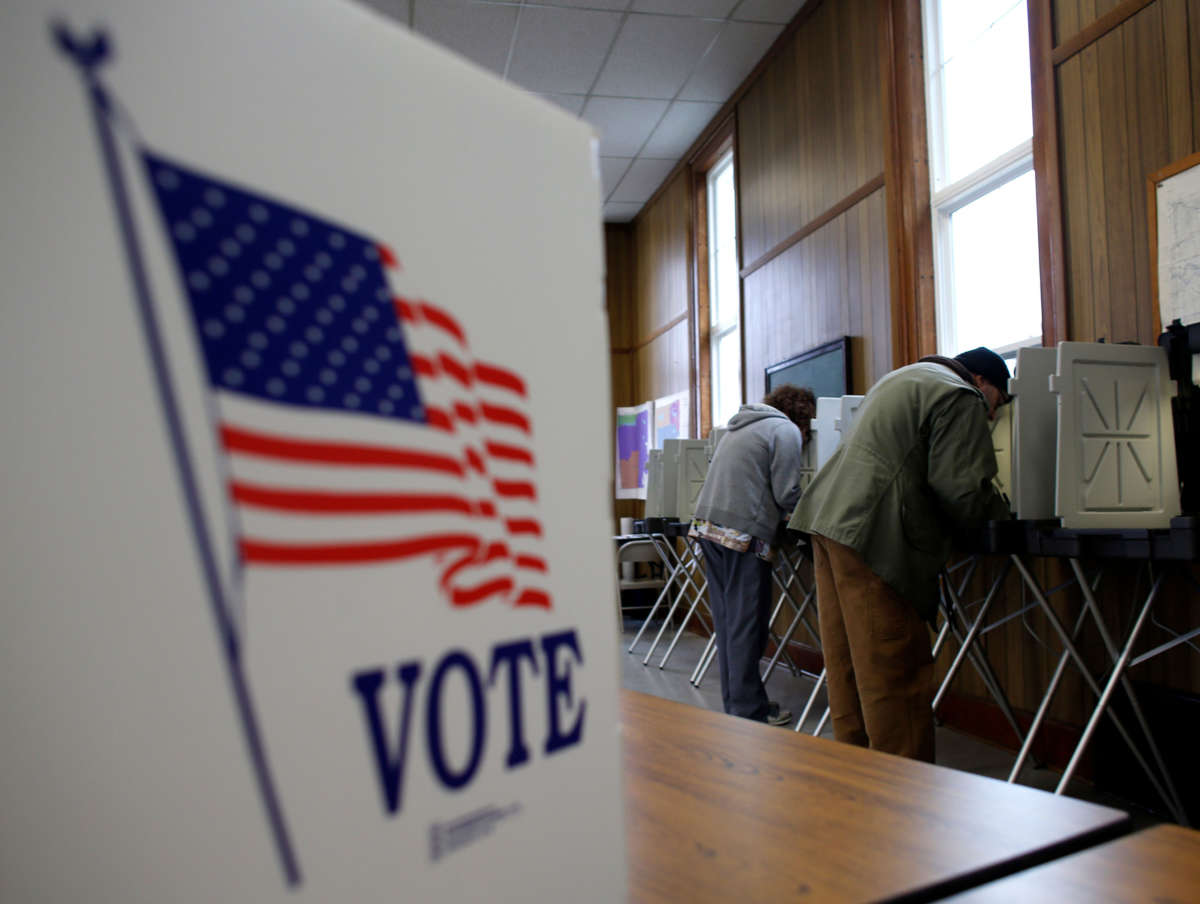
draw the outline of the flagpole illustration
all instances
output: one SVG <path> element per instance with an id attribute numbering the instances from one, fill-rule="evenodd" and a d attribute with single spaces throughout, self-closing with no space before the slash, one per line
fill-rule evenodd
<path id="1" fill-rule="evenodd" d="M 112 101 L 98 78 L 97 69 L 111 57 L 112 47 L 107 34 L 98 29 L 89 39 L 77 40 L 63 23 L 53 23 L 51 28 L 56 45 L 78 67 L 91 108 L 102 158 L 134 290 L 135 300 L 162 408 L 215 625 L 245 741 L 268 822 L 287 886 L 297 888 L 302 879 L 281 804 L 274 784 L 242 660 L 240 642 L 220 577 L 212 540 L 206 526 L 200 494 L 168 368 L 165 345 L 154 306 L 130 200 L 110 119 L 113 112 Z"/>

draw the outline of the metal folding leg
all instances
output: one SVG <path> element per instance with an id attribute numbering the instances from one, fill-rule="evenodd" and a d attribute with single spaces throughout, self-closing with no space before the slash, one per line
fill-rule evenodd
<path id="1" fill-rule="evenodd" d="M 706 578 L 703 585 L 698 585 L 693 578 L 693 573 L 699 570 L 698 560 L 691 554 L 685 539 L 685 553 L 681 556 L 676 552 L 672 543 L 663 535 L 654 535 L 660 538 L 659 547 L 665 561 L 674 561 L 675 567 L 672 573 L 681 579 L 679 591 L 675 596 L 659 630 L 646 653 L 642 664 L 647 665 L 654 651 L 664 635 L 682 600 L 687 597 L 690 601 L 702 599 L 707 582 Z M 694 592 L 694 596 L 688 594 L 689 584 Z"/>
<path id="2" fill-rule="evenodd" d="M 963 607 L 958 594 L 947 579 L 943 585 L 948 599 L 943 599 L 945 623 L 955 635 L 959 643 L 959 649 L 933 700 L 932 707 L 935 713 L 964 659 L 968 657 L 1016 734 L 1019 744 L 1024 741 L 1024 736 L 1006 695 L 982 650 L 974 646 L 988 612 L 1011 568 L 1011 564 L 1007 561 L 994 581 L 964 637 L 957 624 L 957 618 Z"/>
<path id="3" fill-rule="evenodd" d="M 1098 702 L 1054 793 L 1062 794 L 1071 779 L 1101 718 L 1106 711 L 1116 687 L 1119 682 L 1126 692 L 1136 719 L 1145 737 L 1163 781 L 1164 788 L 1155 783 L 1148 767 L 1139 756 L 1139 761 L 1176 820 L 1186 825 L 1186 814 L 1167 768 L 1143 714 L 1132 685 L 1126 674 L 1132 658 L 1132 651 L 1165 578 L 1165 571 L 1160 573 L 1154 581 L 1123 648 L 1119 652 L 1104 624 L 1093 596 L 1082 579 L 1082 574 L 1077 561 L 1072 559 L 1071 564 L 1085 591 L 1085 606 L 1090 607 L 1105 646 L 1114 663 L 1108 682 L 1098 696 Z"/>
<path id="4" fill-rule="evenodd" d="M 627 651 L 628 653 L 632 653 L 638 642 L 658 611 L 663 601 L 669 597 L 682 566 L 679 562 L 673 562 L 668 558 L 664 556 L 662 551 L 666 542 L 665 536 L 661 534 L 650 534 L 648 536 L 662 560 L 666 576 L 664 584 L 651 609 L 636 633 Z"/>
<path id="5" fill-rule="evenodd" d="M 1172 810 L 1176 818 L 1182 818 L 1182 811 L 1168 775 L 1164 775 L 1166 786 L 1151 767 L 1116 713 L 1107 707 L 1110 698 L 1128 663 L 1128 655 L 1161 586 L 1163 574 L 1156 579 L 1140 612 L 1124 651 L 1118 656 L 1114 647 L 1109 650 L 1114 657 L 1114 668 L 1106 687 L 1102 689 L 1076 647 L 1072 637 L 1056 614 L 1030 572 L 1018 556 L 1012 555 L 1012 559 L 1028 588 L 1040 605 L 1043 613 L 1058 635 L 1060 641 L 1091 691 L 1097 696 L 1099 702 L 1056 790 L 1056 794 L 1063 793 L 1101 716 L 1106 713 L 1156 791 Z M 1095 603 L 1085 580 L 1080 586 L 1085 589 L 1085 609 L 1091 612 L 1093 619 L 1102 625 L 1098 606 L 1092 611 Z M 1107 636 L 1107 630 L 1101 627 L 1102 638 Z M 1015 781 L 1015 774 L 1008 780 Z"/>
<path id="6" fill-rule="evenodd" d="M 792 674 L 798 676 L 801 672 L 787 652 L 787 645 L 802 620 L 819 647 L 819 640 L 811 625 L 805 618 L 805 613 L 815 597 L 815 585 L 807 590 L 799 577 L 798 571 L 784 549 L 780 551 L 773 574 L 773 579 L 780 592 L 780 598 L 771 619 L 773 623 L 786 597 L 795 612 L 784 635 L 777 637 L 772 633 L 776 649 L 761 678 L 765 684 L 782 655 L 787 659 Z M 805 595 L 799 604 L 790 590 L 794 583 Z M 780 577 L 781 572 L 785 574 L 784 578 Z"/>
<path id="7" fill-rule="evenodd" d="M 698 588 L 695 596 L 691 601 L 687 614 L 683 618 L 658 667 L 662 669 L 672 653 L 691 619 L 695 615 L 704 625 L 704 619 L 702 614 L 698 612 L 700 606 L 708 611 L 705 594 L 707 586 L 707 575 Z M 699 570 L 701 558 L 691 538 L 684 537 L 684 557 L 690 558 L 694 570 Z M 711 633 L 714 629 L 714 624 L 706 625 Z M 711 620 L 711 610 L 709 616 Z"/>

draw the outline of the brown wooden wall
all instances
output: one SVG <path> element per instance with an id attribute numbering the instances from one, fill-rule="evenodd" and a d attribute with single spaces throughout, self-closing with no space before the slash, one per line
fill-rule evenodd
<path id="1" fill-rule="evenodd" d="M 1056 77 L 1069 339 L 1131 341 L 1152 344 L 1156 341 L 1149 258 L 1146 180 L 1150 174 L 1200 148 L 1200 4 L 1194 0 L 1155 0 L 1107 33 L 1056 63 Z M 1087 30 L 1129 4 L 1105 0 L 1056 0 L 1053 8 L 1058 56 L 1089 37 Z"/>
<path id="2" fill-rule="evenodd" d="M 758 400 L 765 391 L 764 368 L 843 335 L 851 336 L 852 387 L 860 393 L 892 367 L 884 170 L 884 134 L 878 38 L 880 4 L 872 0 L 843 0 L 821 4 L 745 95 L 737 108 L 737 166 L 743 275 L 745 385 L 748 400 Z M 789 245 L 772 258 L 772 251 Z"/>

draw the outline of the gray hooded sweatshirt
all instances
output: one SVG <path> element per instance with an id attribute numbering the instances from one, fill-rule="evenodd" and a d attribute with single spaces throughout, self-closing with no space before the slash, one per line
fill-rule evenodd
<path id="1" fill-rule="evenodd" d="M 742 406 L 728 424 L 728 432 L 720 440 L 696 504 L 694 518 L 742 531 L 767 542 L 772 541 L 782 521 L 788 517 L 801 495 L 802 455 L 803 440 L 800 430 L 779 410 L 764 404 L 749 404 Z"/>

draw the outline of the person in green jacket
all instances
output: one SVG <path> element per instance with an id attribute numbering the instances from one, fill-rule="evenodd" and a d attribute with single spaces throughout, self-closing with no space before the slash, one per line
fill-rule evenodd
<path id="1" fill-rule="evenodd" d="M 820 628 L 835 739 L 930 762 L 934 761 L 933 672 L 928 622 L 936 615 L 939 573 L 950 556 L 955 531 L 1009 516 L 1008 507 L 993 483 L 997 467 L 988 423 L 998 406 L 1007 402 L 1008 366 L 996 353 L 981 347 L 951 358 L 932 356 L 887 374 L 864 397 L 853 427 L 804 493 L 788 525 L 812 536 Z"/>

